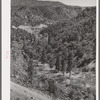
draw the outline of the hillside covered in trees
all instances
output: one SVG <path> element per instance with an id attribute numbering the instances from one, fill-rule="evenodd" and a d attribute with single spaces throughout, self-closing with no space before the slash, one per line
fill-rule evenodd
<path id="1" fill-rule="evenodd" d="M 87 7 L 85 8 L 68 6 L 58 2 L 52 3 L 54 2 L 40 1 L 30 0 L 29 4 L 25 3 L 25 5 L 22 0 L 12 0 L 12 6 L 11 11 L 12 9 L 11 18 L 11 81 L 26 87 L 29 88 L 34 88 L 43 92 L 51 96 L 56 100 L 95 100 L 96 96 L 95 90 L 96 64 L 95 66 L 96 60 L 96 7 Z M 27 31 L 27 29 L 23 29 L 18 26 L 22 26 L 21 25 L 25 26 L 29 26 L 30 30 L 32 30 L 32 32 Z M 37 27 L 41 24 L 42 25 L 46 25 L 46 27 Z M 36 33 L 34 29 L 38 31 Z"/>
<path id="2" fill-rule="evenodd" d="M 12 18 L 12 25 L 18 26 L 23 24 L 30 25 L 34 26 L 35 25 L 42 23 L 48 24 L 55 23 L 59 21 L 69 20 L 74 17 L 78 15 L 83 9 L 80 7 L 74 7 L 68 6 L 59 2 L 44 1 L 31 0 L 29 1 L 30 0 L 25 0 L 25 2 L 22 1 L 24 0 L 12 0 L 11 16 Z"/>

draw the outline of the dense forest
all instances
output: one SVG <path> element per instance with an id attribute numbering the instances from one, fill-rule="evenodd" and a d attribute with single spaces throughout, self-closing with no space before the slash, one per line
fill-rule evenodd
<path id="1" fill-rule="evenodd" d="M 56 6 L 55 8 L 55 4 L 51 6 L 43 6 L 45 5 L 39 6 L 35 5 L 32 9 L 32 7 L 23 7 L 15 6 L 14 8 L 12 5 L 12 12 L 11 17 L 12 17 L 11 30 L 11 79 L 13 82 L 16 78 L 17 80 L 16 75 L 22 74 L 21 78 L 19 75 L 19 78 L 23 81 L 22 86 L 25 82 L 31 86 L 33 86 L 33 82 L 35 75 L 35 67 L 37 67 L 39 62 L 41 62 L 42 66 L 44 64 L 48 64 L 51 69 L 55 67 L 55 72 L 57 73 L 61 72 L 64 76 L 64 73 L 70 73 L 69 78 L 69 80 L 73 71 L 73 70 L 78 69 L 82 71 L 83 72 L 89 72 L 89 68 L 87 66 L 90 64 L 95 64 L 96 58 L 96 7 L 87 7 L 83 9 L 80 7 L 68 7 L 64 5 L 64 8 L 61 3 L 60 7 L 56 2 Z M 19 28 L 13 28 L 12 26 L 16 26 L 17 27 L 20 25 L 25 25 L 25 20 L 27 25 L 29 25 L 33 26 L 38 25 L 42 23 L 47 25 L 47 28 L 43 28 L 38 34 L 32 34 L 26 31 Z M 69 94 L 70 100 L 86 100 L 88 99 L 75 99 L 71 97 L 70 96 L 71 95 L 75 95 L 71 90 L 70 94 Z M 94 66 L 91 70 L 94 75 L 95 73 L 95 68 Z M 91 77 L 92 81 L 96 80 L 95 79 Z M 53 86 L 51 81 L 49 80 L 51 83 L 52 88 Z M 60 99 L 63 100 L 69 100 L 69 99 Z M 53 24 L 47 24 L 47 22 L 51 23 Z M 26 18 L 26 20 L 24 16 L 28 16 Z M 94 85 L 95 88 L 95 82 L 93 85 Z M 92 99 L 90 100 L 94 100 L 96 99 Z"/>

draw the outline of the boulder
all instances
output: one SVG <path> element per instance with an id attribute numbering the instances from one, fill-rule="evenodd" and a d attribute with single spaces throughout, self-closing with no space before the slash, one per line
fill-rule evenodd
<path id="1" fill-rule="evenodd" d="M 70 79 L 66 79 L 66 86 L 69 86 L 71 83 Z"/>

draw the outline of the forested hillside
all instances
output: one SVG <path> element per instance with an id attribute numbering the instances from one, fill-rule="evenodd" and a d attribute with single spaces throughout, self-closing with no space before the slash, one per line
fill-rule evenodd
<path id="1" fill-rule="evenodd" d="M 84 65 L 89 63 L 93 60 L 95 60 L 96 38 L 96 25 L 95 8 L 86 8 L 84 11 L 75 18 L 69 21 L 65 21 L 61 23 L 59 21 L 55 26 L 55 24 L 50 26 L 47 28 L 41 31 L 40 34 L 45 35 L 45 33 L 48 34 L 48 45 L 51 50 L 48 51 L 47 52 L 51 53 L 50 55 L 53 54 L 57 58 L 62 56 L 62 59 L 66 60 L 65 62 L 69 61 L 70 63 L 70 59 L 71 59 L 71 62 L 75 63 L 77 63 L 73 65 L 79 67 L 80 65 L 80 67 L 84 66 Z M 45 50 L 48 50 L 47 47 L 48 49 L 47 45 Z M 68 58 L 70 57 L 72 58 Z M 73 61 L 74 60 L 76 61 Z"/>
<path id="2" fill-rule="evenodd" d="M 59 2 L 56 3 L 48 2 L 43 3 L 42 1 L 40 2 L 30 0 L 31 3 L 29 5 L 31 6 L 26 6 L 26 3 L 21 4 L 18 0 L 16 0 L 12 2 L 11 27 L 11 81 L 13 81 L 17 83 L 26 87 L 28 87 L 35 88 L 44 92 L 55 98 L 54 100 L 58 99 L 56 98 L 59 98 L 59 100 L 95 100 L 95 74 L 96 51 L 96 7 L 88 7 L 83 10 L 81 7 L 74 7 L 65 5 Z M 21 25 L 32 27 L 35 27 L 41 24 L 48 26 L 43 28 L 38 29 L 36 30 L 40 30 L 35 34 L 24 29 L 19 28 L 20 24 Z M 35 5 L 30 5 L 33 1 Z M 84 91 L 84 93 L 81 92 Z M 88 92 L 89 90 L 90 94 Z M 75 95 L 76 99 L 74 97 Z M 18 4 L 20 3 L 21 5 Z M 68 83 L 67 81 L 68 78 Z M 68 93 L 65 92 L 67 91 Z"/>
<path id="3" fill-rule="evenodd" d="M 80 7 L 73 7 L 65 5 L 59 2 L 43 1 L 30 0 L 30 2 L 27 2 L 28 1 L 26 0 L 26 2 L 20 1 L 22 0 L 14 0 L 13 1 L 18 3 L 14 3 L 12 2 L 11 14 L 12 20 L 12 25 L 17 26 L 24 24 L 25 25 L 32 25 L 32 26 L 42 23 L 48 24 L 53 23 L 60 21 L 69 20 L 74 17 L 78 15 L 82 10 L 82 8 Z M 22 2 L 24 3 L 22 4 L 21 2 Z"/>

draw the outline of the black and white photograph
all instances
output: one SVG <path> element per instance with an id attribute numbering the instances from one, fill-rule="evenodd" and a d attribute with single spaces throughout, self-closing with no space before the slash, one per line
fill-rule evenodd
<path id="1" fill-rule="evenodd" d="M 96 73 L 97 75 L 96 66 L 96 45 L 97 47 L 96 41 L 96 37 L 97 33 L 96 28 L 96 23 L 97 17 L 96 15 L 97 11 L 96 0 L 11 0 L 10 10 L 10 17 L 11 15 L 10 22 L 10 100 L 97 100 L 96 87 Z M 8 50 L 6 56 L 9 52 Z"/>

